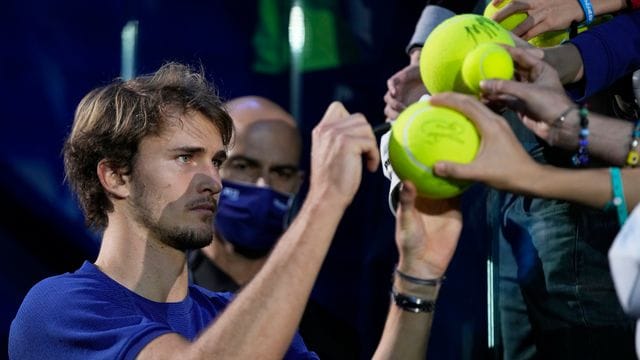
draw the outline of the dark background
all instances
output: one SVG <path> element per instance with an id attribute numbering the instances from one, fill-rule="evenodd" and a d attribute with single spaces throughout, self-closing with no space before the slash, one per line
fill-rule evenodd
<path id="1" fill-rule="evenodd" d="M 2 2 L 0 13 L 0 120 L 0 196 L 2 207 L 0 229 L 0 354 L 5 354 L 10 323 L 23 297 L 32 285 L 47 276 L 75 270 L 85 260 L 93 261 L 97 254 L 99 236 L 85 230 L 82 215 L 64 182 L 60 150 L 71 124 L 75 107 L 84 94 L 95 87 L 107 83 L 121 74 L 121 30 L 128 20 L 137 20 L 139 25 L 137 68 L 139 73 L 153 72 L 165 61 L 178 61 L 202 67 L 226 99 L 249 94 L 267 96 L 290 110 L 290 71 L 267 74 L 252 70 L 256 47 L 252 42 L 258 17 L 258 1 L 184 1 L 142 0 L 120 1 L 78 1 L 11 0 Z M 425 1 L 398 0 L 392 1 L 333 1 L 333 14 L 344 26 L 339 34 L 350 54 L 357 54 L 338 66 L 302 73 L 298 120 L 305 139 L 306 160 L 302 167 L 307 168 L 310 132 L 332 99 L 343 101 L 350 112 L 363 112 L 373 125 L 382 124 L 386 79 L 409 62 L 404 50 Z M 344 217 L 312 295 L 315 300 L 357 331 L 360 358 L 370 358 L 381 332 L 389 301 L 390 275 L 397 256 L 393 238 L 393 217 L 387 205 L 388 181 L 379 172 L 365 175 L 359 193 Z M 465 231 L 440 296 L 428 356 L 437 359 L 481 359 L 487 355 L 486 272 L 487 241 L 484 232 L 484 189 L 475 186 L 464 197 Z M 313 6 L 323 6 L 323 1 L 307 1 Z"/>

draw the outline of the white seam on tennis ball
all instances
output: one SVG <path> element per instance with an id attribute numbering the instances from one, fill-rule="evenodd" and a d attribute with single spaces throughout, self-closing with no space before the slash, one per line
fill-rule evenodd
<path id="1" fill-rule="evenodd" d="M 424 164 L 417 159 L 411 151 L 408 146 L 409 141 L 408 140 L 408 133 L 411 124 L 417 116 L 428 110 L 424 109 L 412 115 L 405 126 L 403 130 L 403 147 L 408 156 L 409 160 L 415 165 L 420 168 L 425 172 L 432 175 L 432 171 L 430 167 Z"/>

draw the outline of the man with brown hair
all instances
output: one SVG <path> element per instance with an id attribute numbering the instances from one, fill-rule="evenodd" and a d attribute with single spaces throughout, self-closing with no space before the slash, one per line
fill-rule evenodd
<path id="1" fill-rule="evenodd" d="M 48 278 L 35 285 L 25 298 L 10 328 L 9 355 L 12 359 L 47 358 L 82 359 L 90 358 L 159 359 L 225 358 L 242 359 L 316 358 L 296 335 L 296 329 L 314 281 L 341 218 L 359 186 L 363 164 L 372 172 L 380 163 L 375 138 L 364 116 L 348 113 L 340 103 L 332 103 L 313 133 L 310 190 L 295 220 L 281 238 L 263 267 L 232 303 L 229 293 L 215 293 L 189 284 L 186 250 L 204 247 L 212 240 L 212 222 L 222 186 L 219 173 L 232 133 L 231 120 L 204 77 L 179 64 L 167 64 L 153 75 L 114 83 L 91 92 L 79 104 L 70 136 L 63 147 L 67 179 L 77 194 L 90 226 L 103 231 L 100 253 L 94 264 L 86 262 L 76 272 Z M 461 228 L 461 216 L 455 202 L 429 202 L 416 198 L 415 187 L 408 182 L 401 191 L 396 240 L 401 253 L 394 282 L 394 298 L 376 358 L 424 358 L 433 308 L 441 278 L 453 254 Z"/>

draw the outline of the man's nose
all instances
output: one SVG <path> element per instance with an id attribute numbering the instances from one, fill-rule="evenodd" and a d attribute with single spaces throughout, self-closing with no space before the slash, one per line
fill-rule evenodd
<path id="1" fill-rule="evenodd" d="M 222 188 L 221 178 L 217 167 L 212 165 L 201 173 L 198 177 L 198 186 L 197 190 L 200 192 L 211 192 L 212 194 L 216 194 L 220 192 Z"/>

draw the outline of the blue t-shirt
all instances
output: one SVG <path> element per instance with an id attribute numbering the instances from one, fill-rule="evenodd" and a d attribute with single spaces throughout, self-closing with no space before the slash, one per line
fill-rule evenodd
<path id="1" fill-rule="evenodd" d="M 114 281 L 88 261 L 76 272 L 48 278 L 35 285 L 26 296 L 11 325 L 9 337 L 9 359 L 134 359 L 147 344 L 159 336 L 168 333 L 177 333 L 191 341 L 230 303 L 233 294 L 212 292 L 196 285 L 190 285 L 187 299 L 176 303 L 160 303 L 143 298 Z M 308 351 L 297 332 L 284 359 L 317 359 L 317 354 Z"/>

